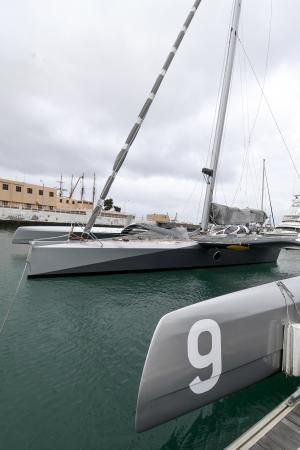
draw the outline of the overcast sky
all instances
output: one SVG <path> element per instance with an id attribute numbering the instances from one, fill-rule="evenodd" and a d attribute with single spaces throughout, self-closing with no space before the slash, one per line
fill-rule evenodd
<path id="1" fill-rule="evenodd" d="M 68 188 L 71 174 L 78 176 L 83 172 L 89 178 L 96 171 L 98 192 L 110 173 L 115 156 L 121 148 L 192 5 L 194 0 L 33 0 L 1 0 L 0 33 L 0 109 L 1 145 L 0 176 L 55 185 L 62 172 Z M 139 215 L 149 212 L 169 213 L 173 217 L 177 211 L 179 219 L 200 220 L 203 195 L 202 167 L 206 165 L 233 0 L 203 0 L 147 117 L 110 193 L 116 204 Z M 266 159 L 268 179 L 276 217 L 280 217 L 290 205 L 293 194 L 300 193 L 300 183 L 274 123 L 240 45 L 238 45 L 217 184 L 216 201 L 242 207 L 259 207 L 262 159 Z M 262 85 L 265 75 L 269 31 L 271 22 L 271 37 L 265 84 L 265 94 L 300 172 L 300 129 L 299 120 L 300 98 L 300 40 L 298 36 L 300 19 L 300 4 L 295 0 L 244 0 L 240 26 L 240 38 Z M 87 181 L 87 188 L 91 188 L 91 181 Z"/>

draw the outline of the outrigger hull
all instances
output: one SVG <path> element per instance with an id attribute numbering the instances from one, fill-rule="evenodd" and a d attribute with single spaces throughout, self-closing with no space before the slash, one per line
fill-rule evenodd
<path id="1" fill-rule="evenodd" d="M 58 276 L 88 274 L 97 274 L 165 270 L 186 269 L 248 264 L 276 262 L 284 242 L 276 243 L 269 242 L 258 245 L 231 245 L 208 243 L 201 243 L 189 240 L 184 241 L 140 240 L 107 240 L 100 241 L 72 241 L 56 243 L 42 242 L 32 242 L 28 257 L 28 277 L 47 276 Z"/>
<path id="2" fill-rule="evenodd" d="M 265 378 L 281 370 L 284 326 L 287 321 L 287 307 L 290 320 L 300 322 L 295 305 L 300 305 L 300 276 L 286 280 L 282 283 L 275 282 L 229 294 L 195 304 L 172 312 L 164 316 L 157 325 L 148 352 L 140 383 L 136 414 L 136 430 L 141 432 L 196 409 Z M 286 292 L 293 294 L 293 302 Z"/>
<path id="3" fill-rule="evenodd" d="M 32 241 L 36 240 L 49 241 L 68 241 L 71 230 L 71 225 L 68 226 L 22 226 L 18 227 L 14 234 L 12 239 L 12 243 L 17 244 L 28 244 Z M 99 239 L 115 237 L 120 235 L 122 228 L 116 228 L 95 226 L 91 231 L 93 236 Z M 82 234 L 83 228 L 78 226 L 72 229 L 72 235 L 77 236 L 79 239 Z"/>

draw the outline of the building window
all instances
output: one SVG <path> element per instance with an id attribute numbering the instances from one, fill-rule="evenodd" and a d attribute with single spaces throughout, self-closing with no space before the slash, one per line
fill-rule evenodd
<path id="1" fill-rule="evenodd" d="M 49 206 L 50 211 L 54 210 L 53 209 L 53 206 Z"/>
<path id="2" fill-rule="evenodd" d="M 2 185 L 2 189 L 4 190 L 8 190 L 9 188 L 8 184 L 4 183 Z"/>
<path id="3" fill-rule="evenodd" d="M 49 192 L 49 197 L 54 197 L 54 192 L 52 191 Z"/>
<path id="4" fill-rule="evenodd" d="M 21 192 L 22 191 L 21 186 L 16 186 L 16 192 Z"/>
<path id="5" fill-rule="evenodd" d="M 28 194 L 32 194 L 33 191 L 32 188 L 27 188 L 27 192 Z"/>
<path id="6" fill-rule="evenodd" d="M 8 201 L 3 201 L 3 206 L 8 206 Z"/>
<path id="7" fill-rule="evenodd" d="M 66 203 L 69 204 L 69 200 L 66 200 Z"/>
<path id="8" fill-rule="evenodd" d="M 27 203 L 26 204 L 26 209 L 31 209 L 31 204 Z"/>
<path id="9" fill-rule="evenodd" d="M 77 204 L 81 204 L 82 202 L 81 201 L 77 201 Z"/>
<path id="10" fill-rule="evenodd" d="M 75 204 L 75 201 L 73 199 L 72 204 Z"/>
<path id="11" fill-rule="evenodd" d="M 60 199 L 60 203 L 62 203 L 62 199 Z"/>
<path id="12" fill-rule="evenodd" d="M 39 190 L 39 195 L 42 196 L 43 196 L 43 190 Z"/>

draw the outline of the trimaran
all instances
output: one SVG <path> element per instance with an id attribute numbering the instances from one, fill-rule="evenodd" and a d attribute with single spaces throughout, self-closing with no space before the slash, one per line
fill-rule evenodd
<path id="1" fill-rule="evenodd" d="M 213 194 L 229 93 L 236 46 L 241 8 L 241 0 L 235 0 L 234 5 L 222 87 L 211 158 L 210 167 L 202 169 L 207 185 L 201 227 L 201 234 L 188 235 L 187 231 L 172 230 L 167 233 L 163 230 L 154 229 L 140 234 L 112 239 L 87 239 L 98 215 L 102 210 L 104 202 L 153 101 L 171 63 L 202 0 L 196 0 L 168 56 L 136 121 L 114 163 L 112 174 L 107 180 L 96 205 L 85 228 L 81 240 L 70 239 L 66 242 L 33 241 L 28 256 L 28 276 L 70 275 L 81 274 L 192 268 L 268 262 L 276 262 L 281 248 L 295 240 L 283 237 L 274 238 L 251 235 L 243 237 L 218 238 L 207 233 L 211 211 Z"/>

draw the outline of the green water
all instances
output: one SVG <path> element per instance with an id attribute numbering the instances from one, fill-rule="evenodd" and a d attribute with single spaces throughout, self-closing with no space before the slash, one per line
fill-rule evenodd
<path id="1" fill-rule="evenodd" d="M 299 380 L 287 379 L 284 375 L 279 374 L 194 412 L 142 434 L 136 434 L 134 430 L 135 406 L 139 382 L 148 346 L 156 324 L 162 315 L 175 309 L 218 295 L 286 277 L 300 274 L 300 251 L 283 251 L 276 266 L 270 264 L 218 269 L 84 277 L 23 280 L 8 320 L 0 338 L 0 450 L 23 450 L 174 449 L 222 449 L 280 402 L 298 386 Z M 26 247 L 11 245 L 12 229 L 0 228 L 0 323 L 2 322 L 23 270 L 26 257 Z"/>

